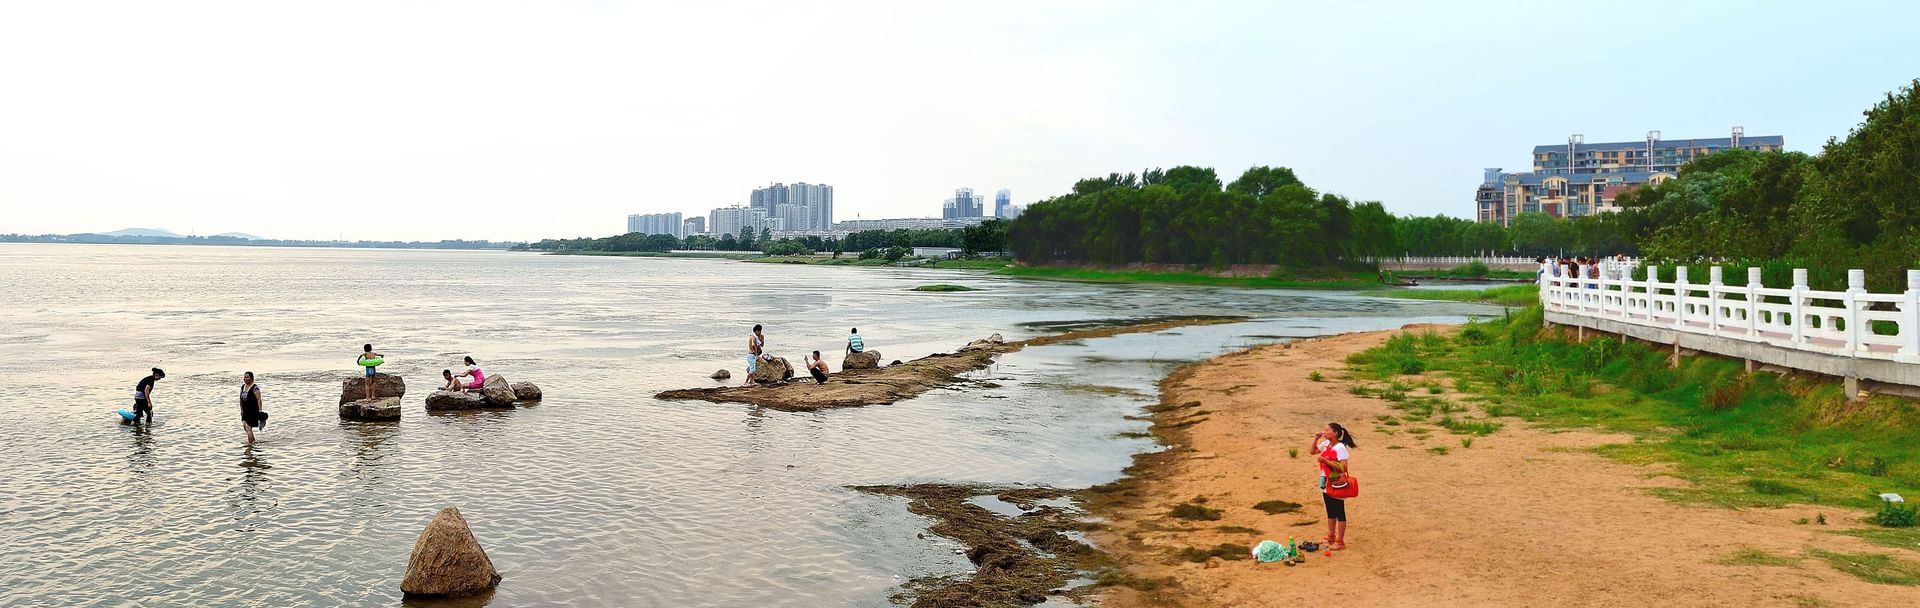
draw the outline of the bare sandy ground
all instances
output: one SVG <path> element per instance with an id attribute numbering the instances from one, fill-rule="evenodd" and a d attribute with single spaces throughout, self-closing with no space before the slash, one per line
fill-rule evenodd
<path id="1" fill-rule="evenodd" d="M 1581 450 L 1630 438 L 1587 432 L 1549 432 L 1505 418 L 1505 428 L 1462 449 L 1457 436 L 1437 428 L 1424 441 L 1406 433 L 1386 435 L 1374 416 L 1396 413 L 1383 402 L 1346 393 L 1344 357 L 1380 343 L 1395 332 L 1373 332 L 1253 349 L 1192 366 L 1163 382 L 1164 403 L 1201 403 L 1155 416 L 1174 445 L 1167 452 L 1143 459 L 1136 494 L 1095 510 L 1113 525 L 1094 539 L 1142 579 L 1171 578 L 1175 583 L 1149 592 L 1115 587 L 1098 600 L 1105 606 L 1909 606 L 1920 605 L 1920 588 L 1870 584 L 1809 558 L 1791 566 L 1726 565 L 1719 562 L 1743 548 L 1796 557 L 1809 547 L 1845 552 L 1901 553 L 1828 532 L 1857 524 L 1860 514 L 1824 507 L 1742 510 L 1680 505 L 1652 496 L 1646 489 L 1683 483 L 1655 469 L 1620 463 Z M 1263 538 L 1319 540 L 1325 532 L 1313 461 L 1306 450 L 1310 434 L 1331 420 L 1349 426 L 1359 444 L 1350 461 L 1364 493 L 1349 503 L 1348 549 L 1292 567 L 1244 560 L 1189 564 L 1170 555 L 1182 548 L 1230 542 L 1251 545 Z M 1197 522 L 1166 517 L 1169 508 L 1198 496 L 1226 512 L 1220 521 Z M 1299 513 L 1268 515 L 1250 506 L 1272 498 L 1305 504 Z M 1792 520 L 1824 512 L 1835 526 L 1795 525 Z M 1218 525 L 1260 529 L 1260 536 L 1222 532 Z M 1183 428 L 1171 428 L 1185 418 L 1205 420 Z M 1328 381 L 1310 382 L 1308 373 L 1318 370 Z M 1447 456 L 1427 452 L 1433 446 L 1449 446 Z"/>

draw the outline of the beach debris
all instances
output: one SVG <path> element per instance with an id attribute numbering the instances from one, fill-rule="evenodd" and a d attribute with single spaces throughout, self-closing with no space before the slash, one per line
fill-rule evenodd
<path id="1" fill-rule="evenodd" d="M 1900 494 L 1894 493 L 1884 493 L 1879 494 L 1879 498 L 1885 502 L 1892 503 L 1904 503 L 1904 499 Z"/>
<path id="2" fill-rule="evenodd" d="M 710 378 L 716 380 L 726 380 L 731 378 L 731 374 L 729 370 L 721 369 L 714 372 L 710 375 Z"/>
<path id="3" fill-rule="evenodd" d="M 405 392 L 405 385 L 403 379 L 399 376 L 382 373 L 377 373 L 373 379 L 374 397 L 379 398 L 391 397 L 396 398 L 403 397 Z M 367 394 L 366 390 L 364 376 L 357 374 L 342 381 L 341 397 L 339 403 L 344 405 L 350 402 L 365 399 Z"/>
<path id="4" fill-rule="evenodd" d="M 367 421 L 391 421 L 401 419 L 401 405 L 399 397 L 378 397 L 374 399 L 366 399 L 344 402 L 339 407 L 339 417 L 343 419 Z"/>
<path id="5" fill-rule="evenodd" d="M 436 390 L 426 397 L 425 406 L 428 411 L 453 411 L 479 409 L 485 405 L 485 399 L 481 394 L 474 392 L 465 392 L 445 390 Z"/>
<path id="6" fill-rule="evenodd" d="M 882 355 L 878 350 L 868 350 L 863 352 L 849 353 L 843 359 L 842 370 L 863 369 L 875 369 L 879 367 Z"/>
<path id="7" fill-rule="evenodd" d="M 542 400 L 543 396 L 541 389 L 533 383 L 529 382 L 515 382 L 510 385 L 517 401 L 526 402 L 537 402 Z"/>
<path id="8" fill-rule="evenodd" d="M 502 578 L 473 534 L 458 508 L 449 506 L 438 513 L 420 534 L 412 550 L 401 588 L 405 595 L 425 597 L 461 597 L 479 594 L 495 587 Z"/>

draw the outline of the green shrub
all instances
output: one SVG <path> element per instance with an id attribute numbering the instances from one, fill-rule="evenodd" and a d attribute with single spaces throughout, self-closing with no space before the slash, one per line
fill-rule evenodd
<path id="1" fill-rule="evenodd" d="M 1912 527 L 1916 525 L 1917 516 L 1920 516 L 1920 510 L 1913 506 L 1889 501 L 1884 503 L 1881 509 L 1873 518 L 1874 522 L 1884 527 L 1901 528 Z"/>

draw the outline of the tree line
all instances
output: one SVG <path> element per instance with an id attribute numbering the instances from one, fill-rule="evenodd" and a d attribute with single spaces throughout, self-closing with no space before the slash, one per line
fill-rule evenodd
<path id="1" fill-rule="evenodd" d="M 539 251 L 624 252 L 667 252 L 677 250 L 729 251 L 756 251 L 772 255 L 810 255 L 830 252 L 836 255 L 846 252 L 884 254 L 889 250 L 909 250 L 916 247 L 943 247 L 958 248 L 968 255 L 1004 252 L 1006 248 L 1005 221 L 990 220 L 964 229 L 907 229 L 858 231 L 839 237 L 805 236 L 774 238 L 771 230 L 763 228 L 757 233 L 746 231 L 739 235 L 723 234 L 717 237 L 703 234 L 689 235 L 683 238 L 665 234 L 631 233 L 601 238 L 549 239 L 525 245 L 523 249 Z M 904 254 L 892 255 L 895 260 Z"/>

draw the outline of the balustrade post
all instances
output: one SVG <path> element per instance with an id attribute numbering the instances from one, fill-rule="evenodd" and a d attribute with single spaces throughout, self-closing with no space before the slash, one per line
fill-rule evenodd
<path id="1" fill-rule="evenodd" d="M 1901 316 L 1899 331 L 1902 338 L 1901 354 L 1911 356 L 1920 355 L 1920 270 L 1911 269 L 1907 271 L 1907 286 L 1900 312 Z"/>
<path id="2" fill-rule="evenodd" d="M 1845 332 L 1847 353 L 1856 353 L 1862 349 L 1861 336 L 1871 334 L 1870 328 L 1863 335 L 1861 324 L 1865 321 L 1858 296 L 1865 294 L 1865 285 L 1864 270 L 1850 269 L 1848 273 L 1848 288 L 1843 297 L 1846 327 Z"/>
<path id="3" fill-rule="evenodd" d="M 1688 267 L 1678 265 L 1675 286 L 1675 308 L 1676 316 L 1675 327 L 1684 331 L 1686 325 L 1687 305 Z"/>
<path id="4" fill-rule="evenodd" d="M 1720 291 L 1723 285 L 1723 268 L 1717 265 L 1709 268 L 1710 273 L 1709 288 L 1709 328 L 1716 336 L 1719 332 L 1720 327 L 1721 297 Z"/>
<path id="5" fill-rule="evenodd" d="M 1762 287 L 1762 269 L 1753 267 L 1748 267 L 1748 276 L 1746 290 L 1746 321 L 1747 335 L 1751 338 L 1759 335 L 1759 324 L 1758 307 L 1760 296 L 1757 290 Z"/>
<path id="6" fill-rule="evenodd" d="M 1793 285 L 1790 297 L 1792 333 L 1792 342 L 1797 345 L 1806 343 L 1805 334 L 1806 321 L 1804 317 L 1805 301 L 1805 291 L 1807 291 L 1808 274 L 1806 269 L 1797 268 L 1792 271 Z"/>

